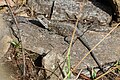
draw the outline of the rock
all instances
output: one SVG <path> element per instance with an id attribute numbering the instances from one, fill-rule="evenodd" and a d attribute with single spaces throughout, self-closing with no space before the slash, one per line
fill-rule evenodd
<path id="1" fill-rule="evenodd" d="M 56 70 L 55 72 L 55 74 L 59 75 L 59 79 L 60 77 L 61 79 L 61 75 L 58 74 L 60 74 L 60 70 L 56 67 L 58 67 L 58 62 L 61 67 L 61 69 L 64 64 L 60 65 L 60 62 L 61 64 L 64 60 L 64 59 L 63 55 L 58 53 L 57 48 L 54 49 L 49 53 L 47 54 L 49 55 L 47 55 L 43 58 L 44 62 L 44 67 L 49 70 L 53 71 Z M 50 79 L 54 79 L 54 80 L 58 79 L 58 77 L 54 76 L 50 76 Z M 51 75 L 51 72 L 47 71 L 46 70 L 47 74 L 47 75 Z M 56 69 L 56 68 L 57 68 L 58 69 Z"/>
<path id="2" fill-rule="evenodd" d="M 6 71 L 4 67 L 6 66 L 1 66 L 0 64 L 0 72 L 1 70 L 0 75 L 1 75 L 0 78 L 2 80 L 13 80 L 11 77 L 13 76 L 9 76 L 11 75 L 7 72 L 9 71 Z"/>
<path id="3" fill-rule="evenodd" d="M 117 21 L 118 23 L 120 20 L 120 0 L 96 0 L 97 1 L 101 3 L 110 7 L 111 7 L 112 11 L 113 20 Z M 93 0 L 91 0 L 93 1 L 95 1 Z"/>
<path id="4" fill-rule="evenodd" d="M 51 33 L 47 30 L 41 27 L 42 26 L 37 26 L 33 24 L 28 21 L 25 21 L 28 23 L 23 22 L 19 23 L 19 27 L 21 32 L 22 41 L 23 45 L 24 48 L 40 54 L 45 53 L 49 51 L 51 51 L 43 58 L 44 60 L 44 67 L 52 71 L 56 68 L 57 64 L 56 65 L 57 61 L 58 61 L 62 62 L 64 59 L 63 55 L 62 55 L 65 50 L 66 50 L 68 46 L 66 42 L 64 41 L 64 37 L 61 36 L 53 33 Z M 117 60 L 119 60 L 120 56 L 119 57 L 120 48 L 119 50 L 120 42 L 120 29 L 118 29 L 112 34 L 102 43 L 93 51 L 95 55 L 100 62 L 102 64 L 103 64 L 116 61 Z M 87 49 L 83 46 L 81 42 L 77 40 L 72 48 L 71 53 L 71 66 L 73 67 L 76 63 L 77 62 L 82 59 L 86 52 L 87 54 Z M 89 44 L 91 48 L 101 40 L 107 33 L 108 32 L 99 32 L 89 31 L 84 34 L 84 35 Z M 79 67 L 81 70 L 81 68 L 85 68 L 85 64 L 89 65 L 90 66 L 97 66 L 96 64 L 90 55 L 89 55 Z M 13 24 L 12 27 L 14 28 L 15 32 L 17 31 L 16 28 L 15 24 Z M 51 74 L 48 70 L 47 72 L 47 75 Z M 57 76 L 50 76 L 55 78 Z M 58 70 L 57 73 L 55 74 L 59 74 Z M 51 78 L 52 80 L 54 79 L 52 78 Z"/>
<path id="5" fill-rule="evenodd" d="M 10 42 L 12 41 L 11 37 L 10 37 L 6 35 L 0 40 L 0 58 L 3 57 L 8 50 L 10 46 Z"/>
<path id="6" fill-rule="evenodd" d="M 109 24 L 111 21 L 111 15 L 110 15 L 103 10 L 99 8 L 95 5 L 94 5 L 89 1 L 85 2 L 85 3 L 81 1 L 67 0 L 66 1 L 62 0 L 55 0 L 55 2 L 52 18 L 54 20 L 61 20 L 61 19 L 63 20 L 68 19 L 69 21 L 69 18 L 74 20 L 75 18 L 75 16 L 83 15 L 82 16 L 81 22 L 83 20 L 88 20 L 94 18 L 96 18 L 100 23 L 97 24 L 104 25 L 109 25 Z M 45 14 L 48 18 L 49 16 L 52 4 L 52 1 L 41 1 L 35 2 L 37 1 L 33 2 L 33 4 L 31 5 L 31 2 L 33 1 L 29 0 L 27 1 L 29 2 L 28 5 L 32 6 L 35 6 L 33 7 L 35 12 L 38 13 Z M 106 9 L 107 11 L 108 9 L 110 14 L 111 12 L 111 11 L 110 7 L 104 6 L 101 4 L 96 4 Z M 82 3 L 83 3 L 83 7 L 82 11 L 80 11 L 81 7 L 80 8 L 80 3 Z"/>
<path id="7" fill-rule="evenodd" d="M 70 0 L 66 1 L 68 0 L 64 1 L 60 0 L 55 0 L 55 3 L 54 10 L 52 18 L 54 19 L 58 19 L 58 17 L 61 19 L 66 19 L 66 13 L 68 10 L 68 13 L 74 13 L 72 14 L 73 16 L 69 16 L 71 17 L 75 17 L 74 16 L 75 15 L 81 13 L 80 10 L 79 2 L 80 3 L 82 3 L 82 0 Z M 98 9 L 97 8 L 98 7 L 102 9 L 97 11 L 100 12 L 98 11 L 102 12 L 102 10 L 108 13 L 112 16 L 113 16 L 113 20 L 118 21 L 120 21 L 119 18 L 120 20 L 120 1 L 118 0 L 88 0 L 93 2 L 93 5 L 95 1 L 95 4 L 96 8 L 92 7 L 95 9 Z M 44 14 L 48 17 L 49 17 L 52 4 L 52 1 L 35 1 L 33 2 L 32 0 L 28 0 L 28 5 L 33 6 L 35 12 L 37 13 Z M 99 5 L 97 4 L 96 6 L 96 1 L 101 3 L 103 4 Z M 84 3 L 88 6 L 92 4 L 86 4 L 86 2 Z M 90 11 L 92 12 L 90 13 L 96 13 L 94 12 Z M 112 10 L 111 11 L 111 12 L 108 11 Z M 104 8 L 103 6 L 104 4 Z M 106 6 L 108 7 L 105 7 Z M 105 17 L 105 14 L 104 15 Z"/>
<path id="8" fill-rule="evenodd" d="M 3 18 L 3 16 L 4 15 L 0 14 L 0 24 L 1 22 L 0 28 L 1 32 L 0 30 L 0 38 L 1 40 L 4 36 L 5 35 L 10 35 L 10 33 L 9 28 L 7 24 Z"/>
<path id="9" fill-rule="evenodd" d="M 54 69 L 58 66 L 57 61 L 62 62 L 63 60 L 63 56 L 60 54 L 64 52 L 62 51 L 65 50 L 67 46 L 68 45 L 63 45 L 66 43 L 61 41 L 64 41 L 63 37 L 62 37 L 58 35 L 52 34 L 54 35 L 50 35 L 49 31 L 46 30 L 40 27 L 42 26 L 39 26 L 39 27 L 33 24 L 32 24 L 28 21 L 29 22 L 25 21 L 28 23 L 21 23 L 23 22 L 19 23 L 19 27 L 21 32 L 22 41 L 23 45 L 23 49 L 24 48 L 28 50 L 30 50 L 37 53 L 41 55 L 44 53 L 50 52 L 43 58 L 44 67 L 49 70 L 54 71 Z M 17 31 L 15 24 L 12 25 L 12 26 L 15 31 L 16 33 Z M 47 71 L 47 75 L 51 74 L 51 72 Z M 52 75 L 54 76 L 50 76 L 55 78 L 54 80 L 56 80 L 56 77 L 57 76 Z M 59 74 L 60 73 L 58 69 L 58 72 L 55 74 Z M 52 77 L 51 79 L 53 79 Z M 60 48 L 61 47 L 63 48 Z"/>
<path id="10" fill-rule="evenodd" d="M 53 33 L 55 32 L 51 32 L 43 28 L 38 21 L 34 20 L 33 20 L 35 24 L 32 23 L 32 20 L 19 18 L 18 20 L 19 24 L 18 24 L 19 26 L 22 40 L 23 48 L 30 50 L 39 54 L 45 53 L 49 51 L 50 51 L 43 59 L 44 67 L 52 71 L 58 66 L 57 62 L 61 62 L 64 60 L 64 56 L 67 56 L 65 55 L 67 54 L 63 55 L 63 52 L 67 49 L 68 45 L 64 40 L 64 37 L 63 37 L 59 35 Z M 112 34 L 102 43 L 93 51 L 97 58 L 100 62 L 102 64 L 112 62 L 120 59 L 119 55 L 120 49 L 119 50 L 120 40 L 119 34 L 120 36 L 120 30 L 118 29 L 119 30 Z M 73 0 L 56 0 L 53 14 L 52 19 L 67 19 L 66 15 L 66 11 L 69 11 L 70 15 L 76 14 L 79 15 L 80 9 L 80 7 L 78 3 Z M 86 19 L 85 22 L 90 19 L 94 17 L 93 23 L 95 21 L 100 22 L 101 26 L 102 24 L 105 29 L 107 24 L 108 26 L 111 20 L 111 15 L 110 15 L 94 5 L 90 2 L 87 2 L 82 13 L 83 13 L 83 20 Z M 85 53 L 87 53 L 87 49 L 83 46 L 81 42 L 77 40 L 73 46 L 71 50 L 71 67 L 72 67 L 80 60 L 85 56 Z M 101 40 L 107 33 L 108 32 L 99 32 L 89 31 L 84 34 L 84 35 L 89 44 L 91 48 Z M 50 1 L 39 0 L 35 0 L 38 1 L 40 2 L 38 2 L 33 4 L 33 6 L 36 5 L 34 10 L 39 13 L 40 11 L 40 13 L 50 15 L 48 14 L 49 12 L 51 7 L 52 1 L 48 2 Z M 85 65 L 96 66 L 97 66 L 93 59 L 92 59 L 90 55 L 89 55 L 79 67 L 81 70 L 81 68 L 85 68 Z M 17 34 L 17 32 L 16 25 L 14 24 L 12 25 L 11 25 Z M 57 76 L 51 76 L 50 80 L 56 80 L 55 77 Z M 55 73 L 59 75 L 59 71 L 58 69 Z M 51 74 L 51 72 L 47 71 L 47 75 Z M 30 2 L 29 5 L 31 5 Z M 74 3 L 69 3 L 72 2 Z M 70 17 L 73 18 L 75 17 Z M 97 22 L 96 24 L 98 24 Z M 100 26 L 99 24 L 98 26 Z"/>
<path id="11" fill-rule="evenodd" d="M 116 10 L 118 17 L 118 21 L 120 21 L 120 0 L 113 0 L 114 2 L 115 7 L 116 5 Z"/>
<path id="12" fill-rule="evenodd" d="M 4 0 L 0 0 L 0 6 L 6 5 L 6 4 L 5 0 Z M 11 4 L 13 4 L 13 1 L 11 0 L 6 0 L 8 2 Z"/>
<path id="13" fill-rule="evenodd" d="M 7 21 L 6 23 L 4 19 L 3 21 L 3 16 L 4 15 L 0 14 L 0 24 L 1 22 L 0 29 L 0 58 L 3 57 L 3 56 L 7 51 L 10 46 L 10 43 L 8 42 L 12 41 L 11 37 L 10 36 L 10 30 L 7 24 Z"/>
<path id="14" fill-rule="evenodd" d="M 0 24 L 1 22 L 0 27 L 0 76 L 1 74 L 0 79 L 3 80 L 13 80 L 12 77 L 13 76 L 9 73 L 10 69 L 9 71 L 10 67 L 8 67 L 9 63 L 7 63 L 7 66 L 3 64 L 2 59 L 8 50 L 10 46 L 10 42 L 12 41 L 12 37 L 11 39 L 10 34 L 8 26 L 6 22 L 5 23 L 5 19 L 4 21 L 1 13 L 0 16 Z M 11 73 L 12 73 L 12 72 L 11 71 Z"/>
<path id="15" fill-rule="evenodd" d="M 20 3 L 18 4 L 22 3 L 23 0 L 17 1 L 18 0 L 11 1 L 13 0 L 6 0 L 11 7 L 15 6 L 16 4 L 14 3 Z M 6 4 L 5 0 L 0 0 L 0 6 L 2 6 L 6 5 Z M 25 1 L 26 0 L 24 0 L 24 1 Z"/>

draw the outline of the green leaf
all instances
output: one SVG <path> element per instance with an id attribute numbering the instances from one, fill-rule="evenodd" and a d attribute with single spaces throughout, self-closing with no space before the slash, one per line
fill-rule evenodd
<path id="1" fill-rule="evenodd" d="M 93 79 L 96 78 L 96 72 L 92 67 L 92 77 Z"/>
<path id="2" fill-rule="evenodd" d="M 16 48 L 20 47 L 19 43 L 16 41 L 11 41 L 10 43 Z"/>

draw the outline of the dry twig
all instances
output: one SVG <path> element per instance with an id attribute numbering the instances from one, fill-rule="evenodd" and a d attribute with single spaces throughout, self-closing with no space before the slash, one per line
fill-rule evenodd
<path id="1" fill-rule="evenodd" d="M 18 32 L 18 37 L 19 39 L 18 40 L 20 43 L 22 49 L 23 57 L 23 66 L 24 64 L 23 73 L 23 80 L 25 80 L 26 71 L 25 70 L 26 66 L 25 61 L 25 53 L 23 48 L 21 36 L 20 31 L 17 20 L 14 14 L 12 9 L 11 9 L 9 1 L 8 3 L 7 0 L 5 0 L 6 3 L 8 7 L 13 18 L 15 22 Z"/>

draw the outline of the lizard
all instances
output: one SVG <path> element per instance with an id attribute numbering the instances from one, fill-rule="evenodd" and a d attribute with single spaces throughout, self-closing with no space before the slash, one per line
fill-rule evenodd
<path id="1" fill-rule="evenodd" d="M 55 20 L 49 20 L 47 24 L 43 22 L 45 21 L 42 19 L 42 20 L 38 17 L 37 16 L 38 21 L 39 21 L 44 25 L 42 26 L 46 26 L 44 27 L 51 31 L 55 32 L 55 33 L 64 37 L 67 37 L 72 35 L 73 33 L 74 28 L 74 24 L 71 24 L 67 22 L 59 22 Z M 87 27 L 84 31 L 83 29 L 79 30 L 77 27 L 75 34 L 75 38 L 78 39 L 79 39 L 79 40 L 90 52 L 91 49 L 87 41 L 88 40 L 85 40 L 84 36 L 83 36 L 86 31 L 87 31 Z M 98 66 L 101 71 L 104 71 L 101 65 L 100 64 L 100 63 L 97 59 L 93 52 L 91 50 L 90 54 Z M 88 28 L 90 27 L 88 26 L 87 26 Z"/>

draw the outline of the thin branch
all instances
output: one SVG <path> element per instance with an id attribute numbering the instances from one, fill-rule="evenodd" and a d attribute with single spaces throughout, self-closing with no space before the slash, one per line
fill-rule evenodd
<path id="1" fill-rule="evenodd" d="M 7 0 L 4 0 L 6 3 L 8 7 L 13 18 L 15 22 L 18 32 L 18 39 L 19 37 L 18 41 L 20 42 L 22 50 L 23 56 L 23 64 L 24 66 L 23 71 L 24 69 L 23 74 L 23 80 L 25 80 L 25 73 L 26 75 L 25 66 L 26 68 L 25 61 L 25 54 L 22 43 L 22 39 L 21 36 L 20 31 L 17 20 L 14 14 L 12 9 L 11 9 L 9 1 L 8 3 Z"/>

